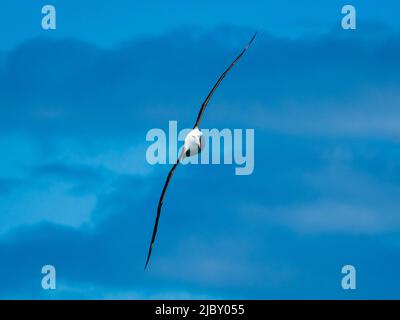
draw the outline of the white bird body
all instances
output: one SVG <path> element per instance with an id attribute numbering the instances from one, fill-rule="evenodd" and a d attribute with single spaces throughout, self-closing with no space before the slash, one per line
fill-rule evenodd
<path id="1" fill-rule="evenodd" d="M 183 147 L 180 159 L 181 160 L 186 157 L 189 157 L 197 154 L 200 153 L 203 147 L 202 138 L 203 133 L 200 131 L 198 127 L 196 127 L 190 131 L 185 138 Z"/>

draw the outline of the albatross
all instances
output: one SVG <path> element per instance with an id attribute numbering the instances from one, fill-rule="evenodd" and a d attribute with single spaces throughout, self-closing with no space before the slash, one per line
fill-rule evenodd
<path id="1" fill-rule="evenodd" d="M 223 73 L 222 73 L 202 104 L 195 123 L 193 128 L 187 135 L 184 140 L 184 144 L 180 155 L 175 163 L 169 172 L 165 183 L 160 196 L 158 204 L 156 218 L 152 235 L 151 242 L 149 247 L 148 254 L 144 270 L 146 270 L 148 264 L 150 259 L 156 236 L 158 227 L 161 210 L 163 203 L 165 194 L 172 176 L 180 162 L 186 157 L 190 157 L 194 155 L 199 154 L 204 146 L 202 139 L 202 133 L 199 127 L 202 117 L 207 106 L 213 94 L 221 82 L 227 74 L 235 64 L 243 55 L 250 46 L 257 34 L 257 31 L 255 33 L 249 42 Z"/>

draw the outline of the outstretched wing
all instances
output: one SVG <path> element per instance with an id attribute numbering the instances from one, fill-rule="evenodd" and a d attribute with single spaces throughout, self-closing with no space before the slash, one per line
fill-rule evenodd
<path id="1" fill-rule="evenodd" d="M 222 74 L 212 89 L 207 96 L 201 107 L 197 118 L 194 127 L 198 127 L 205 109 L 213 94 L 221 82 L 225 77 L 230 70 L 235 64 L 243 55 L 245 52 L 249 47 L 253 41 L 257 34 L 257 32 L 255 32 L 255 33 L 248 44 L 230 65 Z"/>
<path id="2" fill-rule="evenodd" d="M 169 173 L 161 194 L 158 205 L 156 218 L 154 227 L 151 241 L 145 266 L 144 270 L 147 266 L 151 256 L 152 250 L 154 243 L 156 237 L 159 220 L 164 197 L 171 178 L 176 168 L 180 161 L 180 159 L 179 158 L 175 164 L 174 164 Z"/>

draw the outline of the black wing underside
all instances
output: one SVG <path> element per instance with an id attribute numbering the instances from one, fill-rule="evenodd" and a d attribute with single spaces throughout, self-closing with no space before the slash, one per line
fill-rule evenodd
<path id="1" fill-rule="evenodd" d="M 235 59 L 229 66 L 222 74 L 217 81 L 211 90 L 202 104 L 197 118 L 194 127 L 195 128 L 199 126 L 201 119 L 206 108 L 206 107 L 215 91 L 227 74 L 235 64 L 243 55 L 250 46 L 257 34 L 257 32 L 255 32 L 255 33 L 247 45 Z"/>
<path id="2" fill-rule="evenodd" d="M 158 205 L 156 218 L 151 241 L 145 266 L 145 270 L 149 262 L 157 232 L 159 221 L 162 206 L 165 194 L 170 181 L 173 174 L 176 168 L 180 161 L 179 159 L 178 159 L 171 169 L 168 175 L 161 194 Z"/>

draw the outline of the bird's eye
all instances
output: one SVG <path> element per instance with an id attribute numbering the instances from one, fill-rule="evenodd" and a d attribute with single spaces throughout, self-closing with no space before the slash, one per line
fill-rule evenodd
<path id="1" fill-rule="evenodd" d="M 185 154 L 186 154 L 186 157 L 190 157 L 190 149 L 188 149 Z"/>

